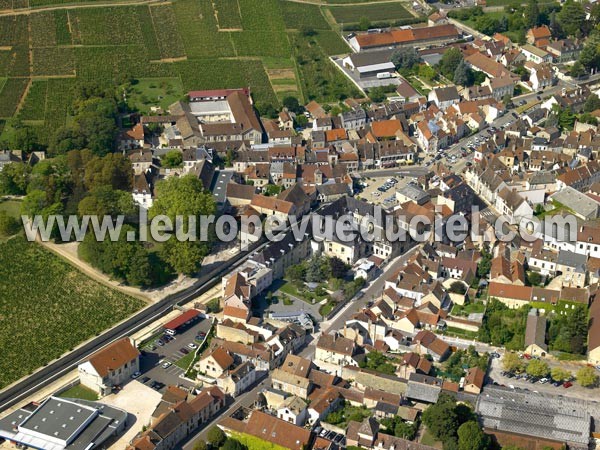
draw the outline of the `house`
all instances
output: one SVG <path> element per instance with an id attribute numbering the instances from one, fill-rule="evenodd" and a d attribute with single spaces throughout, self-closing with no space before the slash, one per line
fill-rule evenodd
<path id="1" fill-rule="evenodd" d="M 134 202 L 139 205 L 139 207 L 147 210 L 151 208 L 153 204 L 153 193 L 150 181 L 149 180 L 150 175 L 147 173 L 140 173 L 138 174 L 134 174 L 133 183 L 133 187 L 132 194 Z"/>
<path id="2" fill-rule="evenodd" d="M 504 75 L 496 77 L 488 77 L 481 86 L 487 86 L 491 89 L 493 98 L 498 101 L 502 101 L 505 96 L 508 95 L 512 97 L 514 94 L 514 87 L 516 83 L 516 79 L 509 75 Z"/>
<path id="3" fill-rule="evenodd" d="M 553 58 L 551 54 L 544 50 L 535 46 L 528 44 L 524 44 L 526 45 L 521 46 L 521 51 L 524 55 L 526 57 L 526 61 L 531 61 L 537 64 L 546 63 L 552 63 Z"/>
<path id="4" fill-rule="evenodd" d="M 131 149 L 142 148 L 144 145 L 144 125 L 140 122 L 135 125 L 131 128 L 122 132 L 119 137 L 118 142 L 119 151 L 124 152 Z"/>
<path id="5" fill-rule="evenodd" d="M 413 352 L 408 352 L 403 355 L 401 363 L 396 371 L 396 375 L 404 379 L 408 379 L 412 373 L 419 373 L 424 375 L 428 375 L 430 373 L 433 366 L 431 362 L 425 357 Z"/>
<path id="6" fill-rule="evenodd" d="M 249 360 L 238 365 L 231 370 L 229 370 L 219 377 L 217 379 L 217 386 L 226 394 L 236 397 L 247 390 L 250 386 L 254 384 L 257 378 L 257 374 L 255 366 Z"/>
<path id="7" fill-rule="evenodd" d="M 506 305 L 510 308 L 515 309 L 527 304 L 532 300 L 532 288 L 529 286 L 517 286 L 510 284 L 506 284 L 494 282 L 489 282 L 488 295 L 490 299 L 495 298 Z"/>
<path id="8" fill-rule="evenodd" d="M 346 442 L 347 446 L 351 446 L 363 448 L 373 448 L 373 444 L 378 434 L 379 428 L 379 424 L 376 419 L 372 417 L 367 417 L 362 422 L 350 421 L 348 422 L 348 426 L 346 432 Z"/>
<path id="9" fill-rule="evenodd" d="M 587 269 L 587 256 L 566 250 L 560 250 L 556 260 L 556 272 L 563 275 L 563 286 L 581 288 L 586 285 Z"/>
<path id="10" fill-rule="evenodd" d="M 303 427 L 308 418 L 308 414 L 307 403 L 300 397 L 293 395 L 286 398 L 283 402 L 277 409 L 277 418 L 301 427 Z"/>
<path id="11" fill-rule="evenodd" d="M 460 96 L 457 90 L 456 86 L 446 86 L 448 87 L 435 88 L 429 92 L 428 99 L 430 102 L 434 102 L 441 110 L 445 110 L 454 104 L 460 102 Z"/>
<path id="12" fill-rule="evenodd" d="M 234 358 L 228 351 L 221 347 L 218 347 L 200 359 L 196 366 L 199 374 L 207 376 L 211 378 L 218 378 L 231 369 L 234 363 Z"/>
<path id="13" fill-rule="evenodd" d="M 472 69 L 480 71 L 486 74 L 490 78 L 497 78 L 511 75 L 510 71 L 506 67 L 481 53 L 477 52 L 470 55 L 464 58 L 465 63 Z"/>
<path id="14" fill-rule="evenodd" d="M 583 48 L 583 44 L 579 41 L 567 38 L 553 41 L 546 46 L 546 50 L 552 55 L 555 62 L 558 63 L 564 63 L 577 60 Z"/>
<path id="15" fill-rule="evenodd" d="M 531 87 L 534 91 L 537 91 L 553 85 L 554 81 L 554 74 L 552 69 L 550 65 L 546 64 L 538 64 L 536 63 L 532 64 L 529 62 L 525 64 L 525 68 L 530 72 L 529 83 Z"/>
<path id="16" fill-rule="evenodd" d="M 78 366 L 78 374 L 81 384 L 102 396 L 110 394 L 113 388 L 123 384 L 131 379 L 131 375 L 140 371 L 139 359 L 140 353 L 129 338 L 125 337 L 110 344 L 92 355 L 89 359 Z"/>
<path id="17" fill-rule="evenodd" d="M 443 361 L 451 354 L 450 346 L 430 331 L 426 330 L 421 330 L 413 339 L 413 343 L 418 354 L 428 354 L 432 356 L 435 361 Z"/>
<path id="18" fill-rule="evenodd" d="M 310 430 L 295 425 L 291 423 L 257 410 L 253 410 L 247 422 L 240 421 L 231 417 L 227 417 L 222 420 L 216 425 L 226 433 L 244 433 L 264 441 L 264 448 L 266 448 L 271 444 L 283 449 L 296 450 L 305 450 L 310 445 L 312 438 L 312 434 Z"/>
<path id="19" fill-rule="evenodd" d="M 336 333 L 332 334 L 322 334 L 319 338 L 316 347 L 315 356 L 315 360 L 321 362 L 339 366 L 350 365 L 356 366 L 357 362 L 353 358 L 356 351 L 356 347 L 355 342 Z"/>
<path id="20" fill-rule="evenodd" d="M 200 426 L 210 421 L 226 404 L 226 395 L 215 386 L 200 391 L 197 395 L 190 394 L 178 399 L 172 395 L 173 387 L 169 387 L 163 396 L 161 403 L 153 415 L 157 418 L 143 431 L 135 437 L 127 447 L 127 450 L 170 450 L 174 448 Z M 165 400 L 172 400 L 166 397 L 172 397 L 173 402 Z"/>
<path id="21" fill-rule="evenodd" d="M 544 357 L 546 354 L 548 349 L 546 343 L 546 318 L 538 314 L 538 310 L 536 308 L 532 308 L 529 312 L 527 318 L 525 337 L 524 339 L 525 353 L 526 353 L 532 356 L 539 356 Z"/>
<path id="22" fill-rule="evenodd" d="M 464 391 L 469 393 L 476 394 L 480 394 L 484 384 L 485 376 L 485 371 L 477 367 L 473 367 L 468 370 L 465 378 Z"/>
<path id="23" fill-rule="evenodd" d="M 529 203 L 517 192 L 507 187 L 506 187 L 498 192 L 495 204 L 497 210 L 505 216 L 510 224 L 518 223 L 523 218 L 531 218 L 533 215 L 533 209 Z"/>
<path id="24" fill-rule="evenodd" d="M 551 37 L 551 32 L 547 25 L 543 25 L 541 26 L 532 28 L 527 31 L 526 38 L 528 44 L 543 47 L 547 46 L 549 44 Z"/>

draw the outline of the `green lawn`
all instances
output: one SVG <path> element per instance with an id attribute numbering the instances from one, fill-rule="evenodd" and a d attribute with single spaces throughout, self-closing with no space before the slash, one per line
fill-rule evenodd
<path id="1" fill-rule="evenodd" d="M 175 362 L 174 364 L 179 367 L 185 370 L 187 370 L 193 360 L 195 355 L 195 351 L 191 350 L 190 351 L 187 355 L 186 355 Z"/>
<path id="2" fill-rule="evenodd" d="M 150 113 L 150 107 L 155 106 L 160 106 L 165 112 L 170 105 L 182 98 L 184 94 L 183 86 L 180 78 L 170 78 L 144 78 L 140 79 L 133 85 L 128 93 L 128 104 L 145 114 Z"/>
<path id="3" fill-rule="evenodd" d="M 422 437 L 420 442 L 421 444 L 430 446 L 435 447 L 440 449 L 442 448 L 442 444 L 441 442 L 436 440 L 433 436 L 429 430 L 426 430 Z"/>
<path id="4" fill-rule="evenodd" d="M 144 301 L 116 291 L 87 277 L 69 264 L 37 243 L 30 243 L 23 237 L 16 237 L 0 244 L 0 333 L 0 345 L 2 356 L 0 360 L 0 389 L 73 349 L 83 341 L 95 336 L 136 312 L 145 305 Z"/>
<path id="5" fill-rule="evenodd" d="M 15 218 L 20 219 L 20 210 L 21 202 L 14 200 L 0 200 L 0 211 L 5 211 L 9 215 Z"/>
<path id="6" fill-rule="evenodd" d="M 482 302 L 473 302 L 467 304 L 463 306 L 455 304 L 451 312 L 453 315 L 466 316 L 472 313 L 483 313 L 485 310 L 485 304 Z"/>
<path id="7" fill-rule="evenodd" d="M 92 390 L 82 385 L 78 384 L 60 394 L 59 397 L 64 398 L 68 398 L 81 399 L 85 400 L 94 401 L 98 400 L 98 395 Z"/>

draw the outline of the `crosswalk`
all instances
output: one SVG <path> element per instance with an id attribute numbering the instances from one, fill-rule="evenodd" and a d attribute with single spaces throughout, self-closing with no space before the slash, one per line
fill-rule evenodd
<path id="1" fill-rule="evenodd" d="M 496 221 L 498 217 L 489 207 L 486 207 L 486 208 L 480 211 L 480 217 L 484 220 L 489 224 L 494 224 Z"/>

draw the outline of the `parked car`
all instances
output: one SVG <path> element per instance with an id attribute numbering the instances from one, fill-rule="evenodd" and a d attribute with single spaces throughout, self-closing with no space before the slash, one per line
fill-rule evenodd
<path id="1" fill-rule="evenodd" d="M 191 349 L 195 349 L 199 347 L 197 345 L 193 343 L 189 343 L 187 346 Z"/>
<path id="2" fill-rule="evenodd" d="M 180 352 L 184 354 L 188 354 L 189 352 L 189 350 L 183 347 L 179 349 Z"/>
<path id="3" fill-rule="evenodd" d="M 141 374 L 141 372 L 137 371 L 131 375 L 131 379 L 134 379 L 138 378 Z"/>
<path id="4" fill-rule="evenodd" d="M 551 384 L 555 387 L 558 387 L 562 385 L 563 382 L 561 381 L 555 381 Z"/>
<path id="5" fill-rule="evenodd" d="M 141 382 L 141 383 L 145 384 L 149 382 L 150 380 L 151 382 L 151 378 L 147 376 L 145 376 L 140 380 Z"/>
<path id="6" fill-rule="evenodd" d="M 568 381 L 564 383 L 563 386 L 565 388 L 570 388 L 572 385 L 573 384 L 569 381 Z"/>
<path id="7" fill-rule="evenodd" d="M 170 367 L 172 364 L 171 362 L 167 361 L 162 364 L 162 368 L 166 369 Z"/>

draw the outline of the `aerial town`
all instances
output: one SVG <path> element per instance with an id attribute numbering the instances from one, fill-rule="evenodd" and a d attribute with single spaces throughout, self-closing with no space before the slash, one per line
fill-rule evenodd
<path id="1" fill-rule="evenodd" d="M 215 88 L 199 84 L 179 95 L 149 101 L 150 109 L 126 110 L 137 80 L 115 93 L 105 86 L 84 85 L 64 110 L 68 120 L 44 142 L 34 119 L 22 120 L 28 100 L 2 123 L 0 169 L 0 449 L 75 450 L 336 449 L 423 450 L 584 450 L 600 448 L 600 76 L 600 4 L 569 0 L 548 8 L 531 0 L 524 7 L 489 1 L 410 5 L 426 22 L 340 29 L 345 50 L 322 60 L 354 93 L 334 101 L 285 94 L 279 106 L 268 113 L 253 81 Z M 100 237 L 96 225 L 74 238 L 74 220 L 94 216 L 123 228 L 116 238 Z M 213 223 L 187 226 L 206 239 L 179 239 L 181 216 L 213 216 Z M 69 19 L 70 32 L 87 45 L 82 23 Z M 336 230 L 345 217 L 353 238 L 344 240 Z M 314 223 L 323 223 L 333 218 L 336 234 L 323 233 Z M 363 224 L 376 217 L 373 240 L 363 234 Z M 161 219 L 177 237 L 153 233 Z M 33 75 L 22 98 L 38 93 Z M 142 238 L 147 219 L 151 224 L 152 237 Z M 389 236 L 393 223 L 403 237 Z M 231 240 L 220 238 L 235 227 Z"/>

